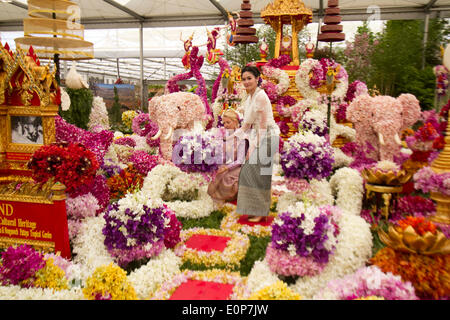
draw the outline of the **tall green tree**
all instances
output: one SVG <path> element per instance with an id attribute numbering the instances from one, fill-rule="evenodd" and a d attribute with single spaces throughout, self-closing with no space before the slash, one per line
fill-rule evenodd
<path id="1" fill-rule="evenodd" d="M 115 85 L 114 88 L 114 102 L 110 110 L 110 122 L 114 128 L 120 125 L 121 121 L 121 116 L 122 114 L 121 109 L 122 107 L 119 100 L 118 90 L 117 89 Z"/>
<path id="2" fill-rule="evenodd" d="M 419 100 L 423 109 L 431 109 L 433 105 L 435 90 L 434 91 L 435 84 L 432 72 L 432 68 L 436 65 L 441 63 L 439 46 L 445 42 L 449 34 L 449 29 L 448 24 L 445 20 L 435 19 L 431 19 L 429 25 L 428 39 L 425 48 L 423 47 L 424 33 L 424 20 L 399 20 L 387 21 L 384 30 L 378 37 L 379 44 L 375 49 L 371 60 L 371 64 L 373 73 L 368 85 L 376 85 L 382 94 L 390 95 L 395 97 L 403 93 L 410 93 L 415 95 Z M 425 64 L 423 65 L 423 54 L 425 54 Z"/>
<path id="3" fill-rule="evenodd" d="M 87 129 L 88 122 L 92 107 L 93 98 L 93 94 L 91 90 L 85 88 L 79 89 L 75 89 L 67 88 L 65 89 L 68 94 L 70 98 L 71 104 L 69 110 L 65 111 L 60 110 L 59 113 L 62 118 L 64 118 L 67 122 L 76 126 L 83 129 Z"/>

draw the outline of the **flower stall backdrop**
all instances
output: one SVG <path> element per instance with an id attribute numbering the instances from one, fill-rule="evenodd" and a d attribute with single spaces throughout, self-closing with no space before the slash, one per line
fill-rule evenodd
<path id="1" fill-rule="evenodd" d="M 221 163 L 210 159 L 222 160 L 223 132 L 222 111 L 231 107 L 242 114 L 241 103 L 246 97 L 237 69 L 221 57 L 207 62 L 219 64 L 220 72 L 214 83 L 210 102 L 201 69 L 204 59 L 195 45 L 187 55 L 186 73 L 174 76 L 167 84 L 164 96 L 152 98 L 148 111 L 129 110 L 122 113 L 120 130 L 112 130 L 106 105 L 101 97 L 92 97 L 88 122 L 81 129 L 58 115 L 55 119 L 55 143 L 40 147 L 27 163 L 34 180 L 41 183 L 53 178 L 66 186 L 66 208 L 72 257 L 69 261 L 57 254 L 41 252 L 26 244 L 8 247 L 0 252 L 0 299 L 101 300 L 236 299 L 243 300 L 365 300 L 369 299 L 386 300 L 448 299 L 450 295 L 450 229 L 444 205 L 450 206 L 450 172 L 436 166 L 449 153 L 448 104 L 439 112 L 421 111 L 417 97 L 407 93 L 396 97 L 374 95 L 363 81 L 348 82 L 348 73 L 341 64 L 331 59 L 304 59 L 293 76 L 286 71 L 293 66 L 289 55 L 251 64 L 260 67 L 263 77 L 261 84 L 278 114 L 294 123 L 296 132 L 282 141 L 272 175 L 272 200 L 267 219 L 253 223 L 236 212 L 236 202 L 217 202 L 209 196 L 207 190 Z M 335 70 L 336 85 L 328 97 L 322 89 L 329 70 Z M 178 81 L 196 77 L 198 87 L 195 93 L 181 91 Z M 289 94 L 294 87 L 303 98 L 298 100 Z M 284 122 L 278 122 L 281 132 L 290 130 Z M 327 110 L 330 105 L 331 117 L 328 127 Z M 439 73 L 442 84 L 448 80 Z M 369 193 L 368 185 L 376 186 Z"/>

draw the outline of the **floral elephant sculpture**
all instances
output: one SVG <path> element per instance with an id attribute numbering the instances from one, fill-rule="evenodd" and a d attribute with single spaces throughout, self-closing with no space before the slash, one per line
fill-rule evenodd
<path id="1" fill-rule="evenodd" d="M 194 128 L 195 122 L 202 122 L 203 127 L 207 119 L 207 115 L 205 107 L 200 97 L 196 94 L 184 92 L 176 92 L 153 98 L 149 101 L 148 112 L 151 120 L 156 121 L 159 127 L 159 132 L 151 139 L 155 140 L 161 137 L 160 148 L 162 156 L 169 161 L 172 156 L 174 137 L 174 131 L 177 129 L 183 129 L 190 130 Z"/>
<path id="2" fill-rule="evenodd" d="M 399 136 L 403 130 L 411 126 L 420 119 L 421 111 L 419 102 L 413 94 L 403 94 L 396 98 L 388 96 L 379 96 L 371 97 L 367 95 L 357 97 L 350 105 L 347 110 L 347 116 L 349 120 L 353 122 L 356 132 L 356 141 L 360 144 L 364 144 L 368 141 L 375 149 L 374 153 L 367 155 L 375 160 L 393 160 L 395 154 L 399 152 L 401 148 L 401 141 Z"/>

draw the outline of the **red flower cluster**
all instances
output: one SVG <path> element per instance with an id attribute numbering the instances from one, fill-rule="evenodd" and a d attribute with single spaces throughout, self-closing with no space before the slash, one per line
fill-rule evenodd
<path id="1" fill-rule="evenodd" d="M 409 216 L 404 219 L 400 220 L 397 222 L 398 226 L 404 230 L 409 226 L 412 226 L 418 235 L 422 236 L 428 231 L 434 234 L 435 233 L 437 228 L 435 224 L 429 221 L 426 221 L 424 217 L 417 217 Z"/>
<path id="2" fill-rule="evenodd" d="M 124 197 L 127 193 L 135 191 L 143 187 L 144 176 L 138 172 L 138 171 L 131 163 L 128 167 L 123 170 L 118 174 L 109 178 L 106 182 L 110 192 L 111 199 L 120 199 Z"/>
<path id="3" fill-rule="evenodd" d="M 429 122 L 427 122 L 416 132 L 415 137 L 420 141 L 431 141 L 435 139 L 439 136 L 439 134 L 433 125 Z"/>
<path id="4" fill-rule="evenodd" d="M 60 182 L 66 186 L 66 192 L 71 193 L 81 186 L 92 182 L 99 167 L 99 164 L 94 153 L 79 143 L 56 143 L 43 146 L 36 150 L 28 164 L 28 168 L 33 171 L 33 179 L 37 182 L 45 182 L 53 177 L 56 181 Z"/>

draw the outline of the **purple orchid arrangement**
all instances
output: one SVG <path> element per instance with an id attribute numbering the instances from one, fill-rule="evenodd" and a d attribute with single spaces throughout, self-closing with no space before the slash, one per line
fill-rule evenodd
<path id="1" fill-rule="evenodd" d="M 217 170 L 223 159 L 223 147 L 222 140 L 217 138 L 213 133 L 207 132 L 194 132 L 194 133 L 180 137 L 173 149 L 172 160 L 175 165 L 185 172 L 198 172 L 209 173 Z"/>
<path id="2" fill-rule="evenodd" d="M 294 206 L 289 207 L 288 211 L 284 212 L 277 217 L 272 226 L 272 235 L 271 242 L 266 252 L 266 258 L 272 271 L 285 276 L 303 276 L 307 275 L 312 276 L 320 273 L 329 261 L 331 255 L 335 252 L 339 230 L 337 222 L 341 214 L 337 207 L 325 206 L 320 208 L 312 206 L 305 206 L 303 202 L 299 202 Z"/>
<path id="3" fill-rule="evenodd" d="M 122 203 L 116 202 L 109 206 L 104 215 L 105 225 L 102 232 L 105 237 L 104 243 L 108 251 L 117 261 L 120 266 L 126 266 L 129 262 L 146 258 L 150 258 L 159 254 L 164 248 L 164 239 L 167 232 L 170 219 L 170 210 L 165 206 L 152 208 L 146 205 L 138 208 L 128 207 Z"/>
<path id="4" fill-rule="evenodd" d="M 318 179 L 319 180 L 329 176 L 332 170 L 332 166 L 334 162 L 333 154 L 333 150 L 330 144 L 325 137 L 321 137 L 311 132 L 307 131 L 304 134 L 298 133 L 294 135 L 287 140 L 281 153 L 281 165 L 284 173 L 287 178 L 296 178 L 309 180 L 314 179 Z"/>

